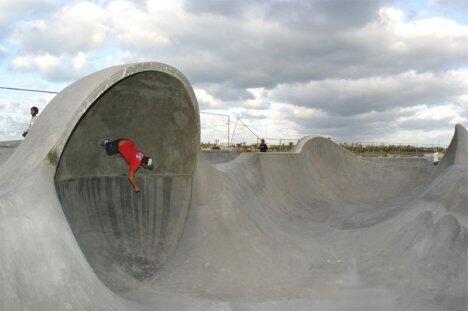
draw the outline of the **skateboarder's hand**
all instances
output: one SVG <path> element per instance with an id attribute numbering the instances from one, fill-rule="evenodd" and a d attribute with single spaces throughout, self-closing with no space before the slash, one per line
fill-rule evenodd
<path id="1" fill-rule="evenodd" d="M 130 171 L 128 177 L 130 182 L 134 188 L 134 189 L 136 193 L 140 192 L 141 189 L 140 188 L 135 178 L 135 173 Z"/>

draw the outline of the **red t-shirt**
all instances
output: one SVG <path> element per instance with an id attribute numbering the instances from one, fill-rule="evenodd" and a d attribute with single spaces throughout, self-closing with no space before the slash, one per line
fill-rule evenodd
<path id="1" fill-rule="evenodd" d="M 136 172 L 141 166 L 141 162 L 143 157 L 143 153 L 138 150 L 135 143 L 131 140 L 127 140 L 122 144 L 120 145 L 118 150 L 121 155 L 128 164 L 129 166 L 129 172 L 136 173 Z"/>

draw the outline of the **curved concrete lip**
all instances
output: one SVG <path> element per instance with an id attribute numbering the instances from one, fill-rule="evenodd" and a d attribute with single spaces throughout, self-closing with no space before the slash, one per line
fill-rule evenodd
<path id="1" fill-rule="evenodd" d="M 60 93 L 46 108 L 27 137 L 0 169 L 0 310 L 344 310 L 429 310 L 466 310 L 467 292 L 468 161 L 468 134 L 462 126 L 457 126 L 452 142 L 439 166 L 391 165 L 362 160 L 327 139 L 308 136 L 300 141 L 295 152 L 271 154 L 254 153 L 241 155 L 226 163 L 211 165 L 199 152 L 200 133 L 198 107 L 192 88 L 184 76 L 174 68 L 160 63 L 140 63 L 109 68 L 79 80 Z M 131 135 L 147 151 L 157 155 L 163 169 L 159 173 L 142 171 L 137 175 L 144 190 L 139 196 L 133 193 L 124 175 L 126 166 L 117 158 L 108 158 L 101 153 L 96 141 L 101 135 Z M 119 111 L 110 113 L 108 109 L 119 106 Z"/>

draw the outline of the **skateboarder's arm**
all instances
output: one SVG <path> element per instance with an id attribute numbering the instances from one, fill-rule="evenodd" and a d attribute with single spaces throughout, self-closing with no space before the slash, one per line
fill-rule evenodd
<path id="1" fill-rule="evenodd" d="M 134 188 L 135 192 L 140 192 L 141 189 L 140 188 L 135 178 L 135 173 L 131 171 L 129 171 L 129 173 L 128 178 L 130 182 Z"/>

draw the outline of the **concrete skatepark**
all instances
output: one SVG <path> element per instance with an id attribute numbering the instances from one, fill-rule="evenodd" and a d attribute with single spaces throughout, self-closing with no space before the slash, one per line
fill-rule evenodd
<path id="1" fill-rule="evenodd" d="M 65 89 L 49 103 L 24 141 L 4 152 L 0 170 L 0 310 L 299 310 L 468 310 L 468 132 L 458 124 L 449 148 L 438 166 L 404 162 L 369 161 L 359 158 L 327 139 L 312 137 L 303 138 L 292 153 L 244 153 L 226 162 L 210 161 L 199 152 L 200 134 L 198 105 L 191 86 L 185 77 L 175 68 L 159 63 L 139 63 L 108 68 L 81 79 Z M 108 137 L 130 137 L 159 161 L 161 172 L 140 170 L 137 176 L 142 188 L 141 194 L 134 194 L 125 176 L 126 166 L 118 157 L 107 157 L 98 146 L 99 138 Z"/>

